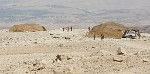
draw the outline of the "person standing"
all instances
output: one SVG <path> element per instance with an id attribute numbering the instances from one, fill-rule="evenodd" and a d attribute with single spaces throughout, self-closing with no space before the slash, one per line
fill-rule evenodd
<path id="1" fill-rule="evenodd" d="M 64 28 L 62 28 L 63 30 L 64 32 Z"/>
<path id="2" fill-rule="evenodd" d="M 139 40 L 141 37 L 141 36 L 140 32 L 138 32 Z"/>
<path id="3" fill-rule="evenodd" d="M 101 34 L 101 40 L 105 39 L 104 38 L 104 34 Z"/>
<path id="4" fill-rule="evenodd" d="M 69 27 L 67 27 L 67 31 L 69 31 Z"/>
<path id="5" fill-rule="evenodd" d="M 88 31 L 90 31 L 90 27 L 88 27 Z"/>
<path id="6" fill-rule="evenodd" d="M 70 29 L 71 29 L 71 32 L 73 30 L 72 25 Z"/>
<path id="7" fill-rule="evenodd" d="M 96 35 L 94 33 L 94 41 L 96 39 Z"/>

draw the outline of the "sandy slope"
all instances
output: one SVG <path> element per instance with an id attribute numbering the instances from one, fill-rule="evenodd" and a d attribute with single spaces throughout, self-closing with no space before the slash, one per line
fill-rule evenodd
<path id="1" fill-rule="evenodd" d="M 86 36 L 87 30 L 83 29 L 78 29 L 74 30 L 71 32 L 64 31 L 66 32 L 64 32 L 60 29 L 56 29 L 58 30 L 54 30 L 43 32 L 36 32 L 28 33 L 30 32 L 20 33 L 13 33 L 9 32 L 6 30 L 0 30 L 0 62 L 0 74 L 150 74 L 150 35 L 148 34 L 142 34 L 142 38 L 133 40 L 127 39 L 105 39 L 102 41 L 99 39 L 94 40 L 91 38 L 87 38 Z M 126 54 L 122 55 L 117 55 L 117 49 L 120 47 L 126 51 Z M 118 62 L 112 59 L 116 57 L 120 57 L 124 61 Z"/>

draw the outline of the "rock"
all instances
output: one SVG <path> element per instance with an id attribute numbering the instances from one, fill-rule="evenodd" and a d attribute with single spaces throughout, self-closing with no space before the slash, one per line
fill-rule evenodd
<path id="1" fill-rule="evenodd" d="M 69 37 L 65 37 L 65 39 L 69 40 L 70 38 Z"/>
<path id="2" fill-rule="evenodd" d="M 57 55 L 55 60 L 57 61 L 60 60 L 58 61 L 70 60 L 71 58 L 67 56 L 63 55 Z"/>
<path id="3" fill-rule="evenodd" d="M 34 44 L 39 44 L 36 42 L 34 42 Z"/>
<path id="4" fill-rule="evenodd" d="M 56 36 L 55 36 L 52 38 L 61 38 Z"/>
<path id="5" fill-rule="evenodd" d="M 114 56 L 113 61 L 121 62 L 125 59 L 122 58 L 124 57 L 122 56 L 116 55 L 118 56 Z"/>
<path id="6" fill-rule="evenodd" d="M 64 72 L 68 73 L 73 71 L 74 70 L 73 67 L 70 67 L 62 69 L 64 70 Z"/>
<path id="7" fill-rule="evenodd" d="M 65 73 L 65 71 L 53 70 L 53 74 L 74 74 L 70 72 Z"/>
<path id="8" fill-rule="evenodd" d="M 41 63 L 37 60 L 36 60 L 32 62 L 31 62 L 33 66 L 36 66 L 40 64 Z"/>
<path id="9" fill-rule="evenodd" d="M 134 55 L 138 55 L 140 53 L 137 52 L 135 53 L 132 54 Z"/>
<path id="10" fill-rule="evenodd" d="M 37 60 L 34 61 L 29 63 L 33 66 L 28 67 L 30 68 L 30 71 L 37 71 L 45 69 L 45 65 L 44 64 Z"/>
<path id="11" fill-rule="evenodd" d="M 143 59 L 143 62 L 150 62 L 150 60 L 146 59 Z"/>
<path id="12" fill-rule="evenodd" d="M 122 55 L 126 54 L 126 51 L 123 49 L 122 49 L 119 47 L 117 51 L 117 55 Z"/>
<path id="13" fill-rule="evenodd" d="M 76 72 L 74 71 L 76 71 L 74 67 L 61 67 L 63 68 L 53 70 L 53 73 L 56 74 L 72 74 Z"/>
<path id="14" fill-rule="evenodd" d="M 93 46 L 92 46 L 92 48 L 97 48 Z"/>
<path id="15" fill-rule="evenodd" d="M 50 33 L 50 35 L 55 35 L 51 33 Z"/>
<path id="16" fill-rule="evenodd" d="M 66 47 L 64 44 L 60 44 L 57 46 L 62 47 Z"/>

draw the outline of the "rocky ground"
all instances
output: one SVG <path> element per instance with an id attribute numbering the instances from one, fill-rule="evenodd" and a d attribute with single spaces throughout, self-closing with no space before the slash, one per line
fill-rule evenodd
<path id="1" fill-rule="evenodd" d="M 77 29 L 68 32 L 66 31 L 63 32 L 61 29 L 53 30 L 42 32 L 28 32 L 20 33 L 22 32 L 14 33 L 10 32 L 9 33 L 7 29 L 5 30 L 0 30 L 0 66 L 0 74 L 150 74 L 150 34 L 143 33 L 141 39 L 136 39 L 132 40 L 128 39 L 107 39 L 101 40 L 100 38 L 96 38 L 96 40 L 93 40 L 93 38 L 87 38 L 86 35 L 88 31 L 84 29 Z"/>

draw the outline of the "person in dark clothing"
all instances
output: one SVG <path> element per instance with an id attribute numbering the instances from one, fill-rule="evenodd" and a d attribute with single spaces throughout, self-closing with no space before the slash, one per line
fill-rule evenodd
<path id="1" fill-rule="evenodd" d="M 105 39 L 104 38 L 104 34 L 101 34 L 101 40 Z"/>
<path id="2" fill-rule="evenodd" d="M 72 26 L 71 29 L 70 27 L 71 31 L 73 30 Z"/>
<path id="3" fill-rule="evenodd" d="M 68 26 L 67 31 L 69 31 L 69 27 Z"/>
<path id="4" fill-rule="evenodd" d="M 94 39 L 95 41 L 96 36 L 94 33 Z"/>
<path id="5" fill-rule="evenodd" d="M 88 31 L 90 31 L 90 27 L 88 27 Z"/>
<path id="6" fill-rule="evenodd" d="M 139 40 L 141 38 L 141 34 L 139 33 L 138 32 Z"/>

